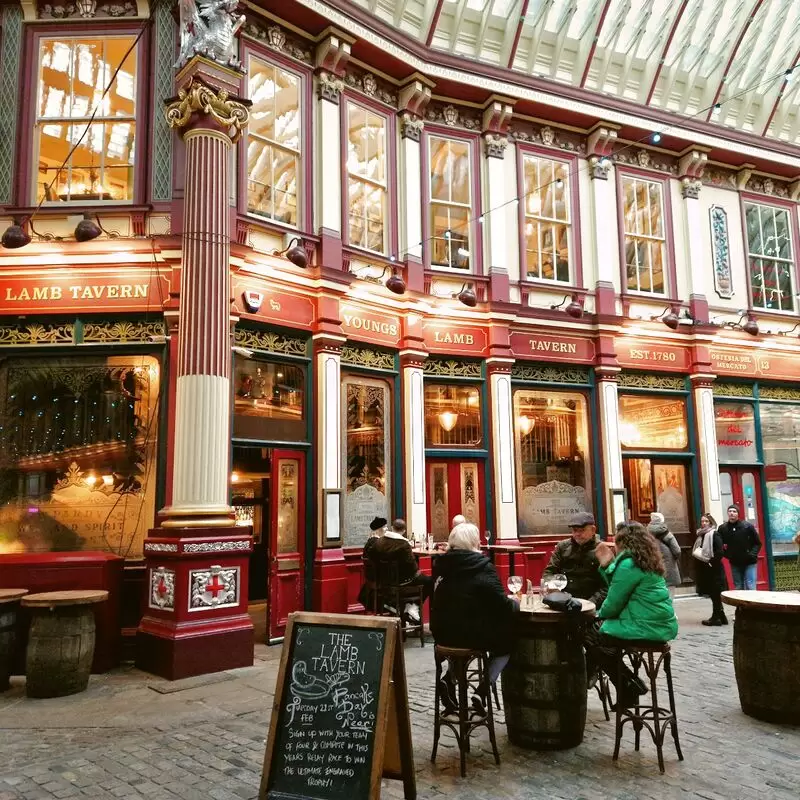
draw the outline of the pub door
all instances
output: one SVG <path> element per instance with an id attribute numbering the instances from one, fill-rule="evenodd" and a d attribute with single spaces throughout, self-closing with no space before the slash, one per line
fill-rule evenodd
<path id="1" fill-rule="evenodd" d="M 446 542 L 451 529 L 451 521 L 454 516 L 461 514 L 469 521 L 477 525 L 483 542 L 485 539 L 486 516 L 485 511 L 486 503 L 484 483 L 484 465 L 482 461 L 476 460 L 446 459 L 428 459 L 426 473 L 428 532 L 432 534 L 436 542 Z"/>
<path id="2" fill-rule="evenodd" d="M 304 608 L 305 507 L 305 481 L 306 455 L 303 451 L 274 449 L 272 453 L 269 540 L 269 600 L 267 612 L 267 628 L 270 642 L 283 637 L 289 614 Z"/>
<path id="3" fill-rule="evenodd" d="M 755 526 L 762 543 L 757 566 L 757 589 L 769 589 L 769 582 L 766 552 L 766 529 L 764 523 L 759 467 L 721 467 L 719 473 L 723 518 L 716 521 L 720 525 L 727 520 L 727 507 L 734 504 L 739 508 L 740 518 L 750 522 Z M 733 587 L 727 562 L 725 561 L 730 586 Z"/>

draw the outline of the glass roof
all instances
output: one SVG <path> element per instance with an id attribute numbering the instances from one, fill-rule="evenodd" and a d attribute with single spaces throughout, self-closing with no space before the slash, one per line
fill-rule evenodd
<path id="1" fill-rule="evenodd" d="M 353 0 L 376 16 L 433 48 L 467 58 L 566 83 L 760 135 L 800 144 L 800 113 L 797 106 L 800 71 L 786 75 L 800 60 L 800 0 Z"/>

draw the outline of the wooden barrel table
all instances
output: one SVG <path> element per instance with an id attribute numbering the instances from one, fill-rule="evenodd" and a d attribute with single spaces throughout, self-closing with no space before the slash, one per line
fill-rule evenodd
<path id="1" fill-rule="evenodd" d="M 800 598 L 799 592 L 736 590 L 721 593 L 723 602 L 736 608 L 733 643 L 735 673 L 741 706 L 744 713 L 758 719 L 775 723 L 800 724 Z"/>
<path id="2" fill-rule="evenodd" d="M 27 589 L 15 589 L 0 589 L 0 691 L 4 691 L 10 687 L 9 679 L 12 671 L 16 653 L 16 641 L 17 613 L 21 598 L 27 594 Z"/>
<path id="3" fill-rule="evenodd" d="M 95 644 L 95 620 L 91 605 L 108 600 L 108 592 L 104 590 L 68 590 L 26 595 L 22 600 L 22 605 L 31 610 L 32 617 L 26 654 L 27 696 L 39 698 L 60 697 L 84 691 L 88 684 Z"/>
<path id="4" fill-rule="evenodd" d="M 533 611 L 521 610 L 517 616 L 514 645 L 509 663 L 501 675 L 501 681 L 506 722 L 509 739 L 512 743 L 529 749 L 542 750 L 566 749 L 578 746 L 583 741 L 587 703 L 587 678 L 583 642 L 583 631 L 594 615 L 595 604 L 582 599 L 582 613 L 576 615 L 553 611 L 539 603 Z"/>

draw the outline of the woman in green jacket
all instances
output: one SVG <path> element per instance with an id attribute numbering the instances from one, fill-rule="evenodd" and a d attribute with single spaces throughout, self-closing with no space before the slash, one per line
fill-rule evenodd
<path id="1" fill-rule="evenodd" d="M 657 540 L 640 524 L 632 521 L 619 529 L 616 535 L 614 547 L 606 543 L 599 544 L 596 550 L 601 572 L 609 587 L 607 597 L 596 614 L 601 625 L 587 644 L 593 645 L 591 656 L 615 684 L 617 679 L 615 640 L 640 640 L 667 642 L 677 637 L 678 624 L 664 576 L 664 567 Z M 637 696 L 646 692 L 646 687 L 627 668 L 623 675 L 624 685 L 616 688 L 625 706 L 634 704 Z"/>

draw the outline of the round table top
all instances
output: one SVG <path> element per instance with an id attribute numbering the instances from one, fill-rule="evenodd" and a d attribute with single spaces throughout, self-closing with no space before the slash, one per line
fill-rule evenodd
<path id="1" fill-rule="evenodd" d="M 800 614 L 800 592 L 790 592 L 743 590 L 733 590 L 722 592 L 722 601 L 727 604 L 738 607 L 759 610 Z"/>
<path id="2" fill-rule="evenodd" d="M 65 590 L 26 595 L 22 601 L 22 605 L 28 607 L 48 607 L 82 605 L 97 603 L 107 600 L 109 591 L 103 590 Z"/>
<path id="3" fill-rule="evenodd" d="M 4 589 L 0 589 L 0 604 L 13 602 L 28 594 L 28 589 L 11 588 L 6 588 Z"/>
<path id="4" fill-rule="evenodd" d="M 536 607 L 531 610 L 521 607 L 519 612 L 531 618 L 535 618 L 538 621 L 549 619 L 555 621 L 567 614 L 567 612 L 554 610 L 539 602 L 538 596 L 536 596 Z M 596 608 L 595 604 L 589 600 L 578 598 L 573 598 L 580 600 L 582 605 L 581 614 L 588 616 L 594 616 Z"/>
<path id="5" fill-rule="evenodd" d="M 482 547 L 489 550 L 493 550 L 509 552 L 533 552 L 534 548 L 530 546 L 521 545 L 486 544 L 488 545 L 482 545 Z"/>

